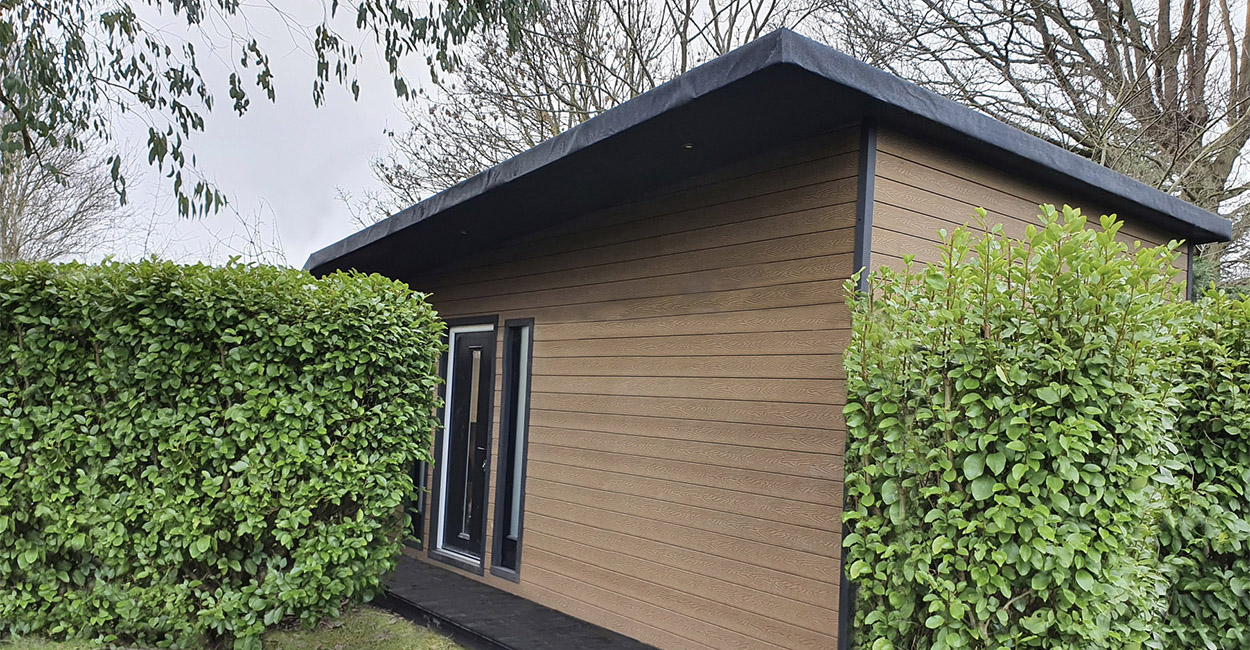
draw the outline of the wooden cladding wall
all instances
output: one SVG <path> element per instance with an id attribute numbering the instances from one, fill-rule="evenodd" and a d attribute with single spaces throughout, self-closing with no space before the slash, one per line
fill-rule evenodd
<path id="1" fill-rule="evenodd" d="M 1099 205 L 1077 196 L 1067 196 L 1053 190 L 893 131 L 883 129 L 879 132 L 875 182 L 871 264 L 874 268 L 884 265 L 902 269 L 902 255 L 913 254 L 917 262 L 936 261 L 940 229 L 952 230 L 965 223 L 971 223 L 974 209 L 981 206 L 988 211 L 991 223 L 1001 223 L 1009 236 L 1023 237 L 1027 225 L 1037 223 L 1038 206 L 1047 203 L 1060 207 L 1066 204 L 1080 208 L 1093 226 L 1097 226 L 1099 215 L 1115 213 L 1126 222 L 1119 237 L 1130 245 L 1135 241 L 1151 246 L 1167 243 L 1175 236 L 1148 225 L 1134 222 L 1133 215 L 1112 206 Z M 1186 244 L 1175 264 L 1183 272 L 1179 279 L 1184 282 L 1189 250 Z"/>
<path id="2" fill-rule="evenodd" d="M 472 577 L 667 650 L 827 649 L 836 647 L 844 437 L 842 352 L 850 331 L 841 285 L 852 271 L 859 131 L 855 126 L 777 151 L 645 199 L 595 213 L 481 253 L 452 269 L 406 279 L 418 290 L 432 291 L 435 308 L 446 318 L 482 315 L 535 319 L 530 438 L 520 582 Z M 498 431 L 491 468 L 498 464 Z"/>

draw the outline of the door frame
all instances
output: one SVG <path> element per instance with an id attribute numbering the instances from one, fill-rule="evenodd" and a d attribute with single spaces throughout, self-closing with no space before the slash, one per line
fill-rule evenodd
<path id="1" fill-rule="evenodd" d="M 460 334 L 489 332 L 493 334 L 491 345 L 491 361 L 486 379 L 486 394 L 491 402 L 483 425 L 487 454 L 484 484 L 482 489 L 484 510 L 488 509 L 493 455 L 493 409 L 498 329 L 498 316 L 480 316 L 464 318 L 447 319 L 446 348 L 440 359 L 442 379 L 439 390 L 443 403 L 437 415 L 439 424 L 435 437 L 434 460 L 430 488 L 429 527 L 427 553 L 428 558 L 483 576 L 488 547 L 486 540 L 488 513 L 482 512 L 479 535 L 483 545 L 481 557 L 474 558 L 455 549 L 443 547 L 443 531 L 447 475 L 444 471 L 448 449 L 446 444 L 447 422 L 451 397 L 450 388 L 455 369 L 452 361 L 456 337 Z"/>

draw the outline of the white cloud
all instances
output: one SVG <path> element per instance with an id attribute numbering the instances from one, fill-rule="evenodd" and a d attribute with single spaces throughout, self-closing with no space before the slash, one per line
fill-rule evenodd
<path id="1" fill-rule="evenodd" d="M 231 208 L 207 219 L 192 220 L 177 218 L 168 180 L 145 164 L 147 123 L 136 114 L 117 121 L 115 128 L 118 143 L 136 160 L 129 187 L 141 230 L 133 234 L 121 255 L 128 258 L 152 253 L 177 260 L 221 262 L 256 245 L 271 252 L 279 243 L 285 254 L 278 260 L 271 254 L 262 258 L 301 266 L 310 253 L 355 231 L 347 210 L 336 197 L 336 187 L 357 193 L 380 186 L 369 168 L 370 159 L 387 148 L 386 128 L 401 129 L 405 124 L 387 67 L 372 42 L 355 31 L 352 20 L 336 19 L 341 33 L 356 39 L 363 52 L 360 66 L 361 94 L 357 102 L 344 87 L 330 87 L 323 107 L 315 108 L 311 96 L 316 64 L 309 45 L 309 30 L 322 19 L 321 3 L 300 3 L 284 8 L 294 13 L 281 14 L 267 6 L 248 7 L 247 24 L 209 25 L 202 33 L 191 32 L 173 16 L 151 13 L 145 17 L 172 40 L 191 36 L 201 54 L 200 69 L 214 89 L 215 109 L 206 116 L 205 132 L 193 134 L 189 150 L 195 155 L 198 169 L 229 196 Z M 254 90 L 249 111 L 241 118 L 233 113 L 224 83 L 238 54 L 229 29 L 240 30 L 258 38 L 270 57 L 276 85 L 276 101 L 272 103 Z M 404 71 L 413 81 L 428 79 L 423 60 L 413 59 Z"/>

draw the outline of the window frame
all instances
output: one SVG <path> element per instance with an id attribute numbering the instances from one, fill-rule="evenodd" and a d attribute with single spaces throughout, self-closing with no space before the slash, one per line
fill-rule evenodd
<path id="1" fill-rule="evenodd" d="M 525 504 L 532 384 L 533 346 L 535 323 L 533 318 L 507 319 L 503 325 L 503 369 L 500 375 L 501 399 L 498 439 L 498 456 L 495 471 L 495 501 L 490 571 L 492 575 L 515 582 L 520 582 L 521 559 L 523 544 Z M 500 564 L 503 555 L 503 542 L 508 535 L 506 529 L 511 523 L 511 505 L 516 502 L 516 543 L 513 568 Z M 509 468 L 516 472 L 514 480 L 509 481 Z M 517 347 L 513 345 L 513 336 L 520 337 Z M 517 400 L 523 397 L 524 403 L 518 408 Z M 519 487 L 519 495 L 512 489 L 514 485 Z M 519 435 L 521 439 L 519 446 L 515 439 Z"/>

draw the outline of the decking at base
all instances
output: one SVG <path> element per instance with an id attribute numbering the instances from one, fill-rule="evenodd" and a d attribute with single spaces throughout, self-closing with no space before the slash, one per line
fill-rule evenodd
<path id="1" fill-rule="evenodd" d="M 401 557 L 394 577 L 385 596 L 373 603 L 443 633 L 470 650 L 655 650 L 653 647 L 511 594 L 407 557 Z"/>

